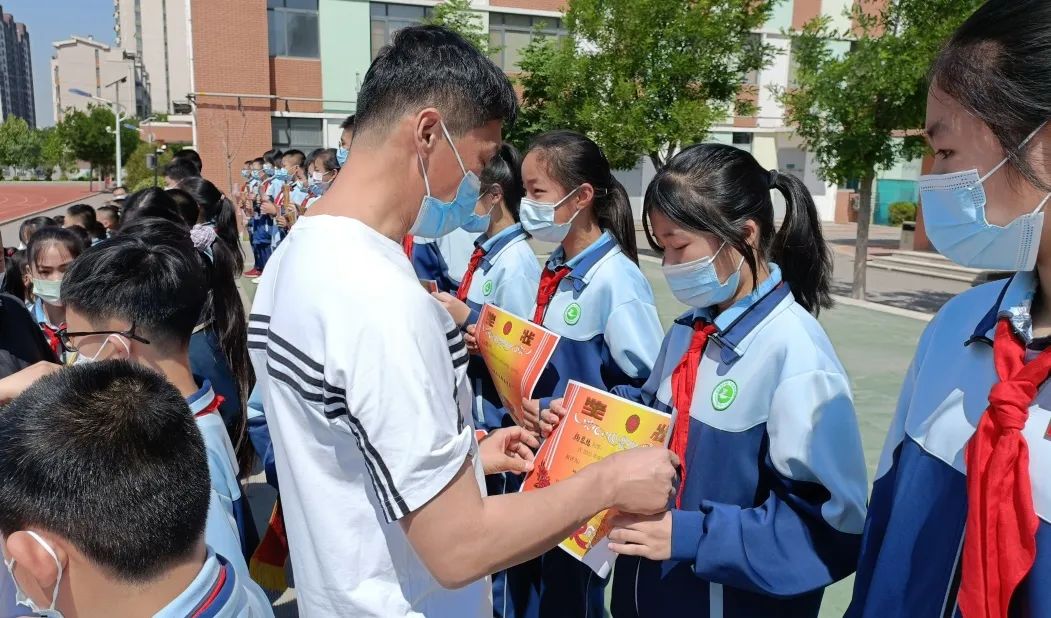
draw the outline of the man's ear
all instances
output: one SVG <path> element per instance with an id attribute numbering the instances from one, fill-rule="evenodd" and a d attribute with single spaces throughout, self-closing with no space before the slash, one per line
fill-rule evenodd
<path id="1" fill-rule="evenodd" d="M 441 124 L 441 114 L 433 107 L 422 109 L 414 118 L 414 141 L 418 152 L 426 160 L 443 138 Z"/>

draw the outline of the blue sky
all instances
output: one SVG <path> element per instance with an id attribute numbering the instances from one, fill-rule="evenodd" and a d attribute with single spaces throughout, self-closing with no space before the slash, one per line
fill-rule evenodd
<path id="1" fill-rule="evenodd" d="M 50 72 L 50 59 L 53 51 L 52 42 L 67 39 L 72 35 L 86 36 L 91 35 L 97 40 L 110 44 L 114 43 L 114 0 L 0 0 L 4 12 L 12 14 L 16 21 L 26 24 L 30 36 L 36 113 L 38 126 L 48 126 L 54 123 L 52 103 Z"/>

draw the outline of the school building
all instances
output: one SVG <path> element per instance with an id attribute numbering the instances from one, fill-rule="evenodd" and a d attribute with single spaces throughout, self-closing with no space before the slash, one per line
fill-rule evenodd
<path id="1" fill-rule="evenodd" d="M 425 0 L 223 0 L 167 0 L 168 5 L 186 2 L 190 93 L 192 138 L 206 162 L 205 174 L 220 187 L 233 186 L 242 162 L 272 147 L 309 149 L 337 146 L 340 133 L 339 124 L 354 111 L 358 89 L 372 59 L 400 28 L 422 22 L 437 2 Z M 764 166 L 801 177 L 813 193 L 823 220 L 843 222 L 851 220 L 851 190 L 821 181 L 814 158 L 803 149 L 784 120 L 784 111 L 773 90 L 791 86 L 793 75 L 790 39 L 782 33 L 824 13 L 839 30 L 851 27 L 846 12 L 854 0 L 786 0 L 777 4 L 770 21 L 754 34 L 779 50 L 770 66 L 745 78 L 755 97 L 756 115 L 737 118 L 729 107 L 726 119 L 713 128 L 709 139 L 749 150 Z M 560 18 L 564 0 L 472 0 L 494 45 L 502 48 L 493 59 L 509 74 L 517 73 L 520 56 L 539 23 L 548 34 L 565 34 Z M 919 162 L 911 162 L 880 174 L 877 202 L 892 194 L 894 200 L 915 198 Z M 617 172 L 637 209 L 641 210 L 641 197 L 655 170 L 645 156 L 634 169 Z M 834 49 L 848 50 L 850 41 L 830 41 Z M 886 203 L 876 207 L 878 223 Z"/>

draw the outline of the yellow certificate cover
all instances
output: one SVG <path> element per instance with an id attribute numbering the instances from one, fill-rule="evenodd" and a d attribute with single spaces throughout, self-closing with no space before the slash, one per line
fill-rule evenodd
<path id="1" fill-rule="evenodd" d="M 563 405 L 566 410 L 566 416 L 537 452 L 534 469 L 525 478 L 521 491 L 532 491 L 566 478 L 583 468 L 614 453 L 636 447 L 665 446 L 670 434 L 671 416 L 577 382 L 571 380 L 565 393 Z M 558 546 L 589 566 L 602 578 L 608 575 L 615 557 L 602 540 L 608 535 L 611 511 L 606 510 L 597 514 Z"/>
<path id="2" fill-rule="evenodd" d="M 481 311 L 477 325 L 476 337 L 479 350 L 491 374 L 497 391 L 504 405 L 518 424 L 523 425 L 524 412 L 521 400 L 532 396 L 532 392 L 543 370 L 547 365 L 559 340 L 560 336 L 533 323 L 487 303 Z"/>

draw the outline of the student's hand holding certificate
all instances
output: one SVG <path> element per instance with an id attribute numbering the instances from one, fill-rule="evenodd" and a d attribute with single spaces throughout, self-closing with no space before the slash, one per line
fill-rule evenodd
<path id="1" fill-rule="evenodd" d="M 614 516 L 610 522 L 613 528 L 609 535 L 609 549 L 620 555 L 638 556 L 657 561 L 666 560 L 671 557 L 672 517 L 670 511 L 654 515 L 639 515 L 620 513 Z"/>
<path id="2" fill-rule="evenodd" d="M 479 442 L 479 453 L 485 475 L 507 472 L 519 474 L 533 470 L 533 450 L 539 447 L 539 440 L 532 434 L 521 427 L 515 426 L 494 430 Z"/>

